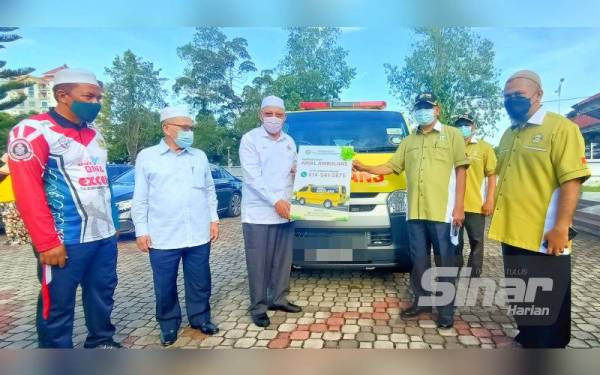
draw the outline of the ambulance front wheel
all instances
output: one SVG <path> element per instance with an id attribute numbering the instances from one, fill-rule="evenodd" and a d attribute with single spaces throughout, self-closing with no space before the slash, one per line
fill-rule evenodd
<path id="1" fill-rule="evenodd" d="M 301 205 L 305 205 L 306 201 L 304 198 L 302 198 L 299 200 L 299 204 Z"/>
<path id="2" fill-rule="evenodd" d="M 325 200 L 323 204 L 325 208 L 329 208 L 328 209 L 332 207 L 332 202 L 329 200 Z"/>

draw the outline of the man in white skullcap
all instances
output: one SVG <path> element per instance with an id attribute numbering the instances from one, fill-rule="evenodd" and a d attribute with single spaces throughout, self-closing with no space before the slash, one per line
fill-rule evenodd
<path id="1" fill-rule="evenodd" d="M 290 203 L 292 192 L 296 158 L 296 146 L 292 138 L 282 131 L 286 116 L 283 99 L 273 96 L 267 96 L 262 101 L 260 113 L 261 126 L 250 131 L 242 137 L 239 152 L 243 176 L 242 205 L 242 222 L 251 302 L 249 310 L 254 323 L 260 327 L 267 327 L 270 323 L 267 313 L 269 309 L 295 313 L 301 311 L 300 307 L 289 302 L 286 297 L 291 269 L 292 255 L 293 225 L 290 221 Z"/>
<path id="2" fill-rule="evenodd" d="M 86 70 L 65 68 L 55 75 L 53 91 L 57 104 L 56 108 L 22 121 L 11 130 L 8 144 L 9 162 L 17 208 L 31 237 L 34 249 L 39 261 L 38 275 L 41 283 L 41 289 L 36 322 L 39 346 L 43 348 L 71 348 L 77 287 L 81 285 L 84 310 L 88 334 L 84 348 L 119 348 L 120 344 L 113 341 L 115 329 L 111 322 L 114 290 L 117 284 L 116 262 L 117 258 L 116 225 L 116 209 L 113 203 L 106 170 L 107 152 L 101 135 L 92 124 L 101 107 L 102 89 L 94 74 Z"/>
<path id="3" fill-rule="evenodd" d="M 138 154 L 135 167 L 135 186 L 132 204 L 132 217 L 135 227 L 138 248 L 144 252 L 148 252 L 153 273 L 156 302 L 156 318 L 161 328 L 161 343 L 167 347 L 176 341 L 182 318 L 178 297 L 177 282 L 179 263 L 183 263 L 185 293 L 187 316 L 191 327 L 209 335 L 217 334 L 219 328 L 211 322 L 210 304 L 211 282 L 209 259 L 211 242 L 218 239 L 217 199 L 208 159 L 204 152 L 192 147 L 194 136 L 194 123 L 187 109 L 183 107 L 166 107 L 159 114 L 164 137 L 159 144 L 145 149 Z"/>
<path id="4" fill-rule="evenodd" d="M 515 340 L 526 348 L 564 348 L 570 342 L 571 306 L 571 240 L 574 234 L 570 227 L 579 197 L 580 186 L 591 174 L 586 162 L 584 141 L 578 126 L 560 114 L 547 111 L 542 104 L 543 91 L 540 77 L 534 71 L 522 70 L 509 77 L 504 88 L 504 105 L 512 123 L 502 136 L 498 149 L 498 186 L 496 190 L 496 204 L 489 230 L 489 237 L 502 243 L 506 278 L 518 281 L 520 285 L 529 286 L 529 282 L 545 281 L 550 284 L 536 291 L 529 301 L 512 297 L 509 313 L 514 316 L 519 330 Z"/>

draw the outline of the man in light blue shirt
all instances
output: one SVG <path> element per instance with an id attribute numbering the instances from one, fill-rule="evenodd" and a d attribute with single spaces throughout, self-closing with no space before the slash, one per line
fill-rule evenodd
<path id="1" fill-rule="evenodd" d="M 208 160 L 204 152 L 191 147 L 193 142 L 193 122 L 186 109 L 178 107 L 166 107 L 160 115 L 164 137 L 159 144 L 142 150 L 137 157 L 135 169 L 135 187 L 132 205 L 132 217 L 135 227 L 138 247 L 141 251 L 148 252 L 153 273 L 156 303 L 156 317 L 161 329 L 161 343 L 166 347 L 176 341 L 181 322 L 181 311 L 178 299 L 177 282 L 179 263 L 183 262 L 185 292 L 187 316 L 192 327 L 210 335 L 217 333 L 219 329 L 211 322 L 209 300 L 211 293 L 211 280 L 209 264 L 210 244 L 218 238 L 217 198 Z"/>
<path id="2" fill-rule="evenodd" d="M 250 302 L 249 310 L 254 324 L 260 327 L 266 327 L 271 324 L 266 310 L 275 310 L 293 313 L 301 312 L 301 308 L 287 300 L 293 253 L 292 244 L 294 233 L 293 224 L 290 220 L 290 208 L 296 159 L 296 146 L 292 138 L 282 130 L 286 115 L 283 99 L 273 96 L 267 96 L 262 101 L 260 114 L 261 126 L 247 132 L 241 139 L 239 153 L 243 174 L 242 207 L 242 225 L 249 282 Z"/>

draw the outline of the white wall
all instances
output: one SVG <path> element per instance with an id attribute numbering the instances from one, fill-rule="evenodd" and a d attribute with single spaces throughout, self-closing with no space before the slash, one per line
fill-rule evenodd
<path id="1" fill-rule="evenodd" d="M 584 185 L 589 186 L 600 186 L 600 160 L 589 160 L 588 159 L 587 164 L 591 170 L 592 176 L 588 179 Z"/>

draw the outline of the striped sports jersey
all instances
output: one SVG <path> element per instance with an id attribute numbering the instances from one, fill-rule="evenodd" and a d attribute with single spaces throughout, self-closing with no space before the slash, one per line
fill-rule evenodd
<path id="1" fill-rule="evenodd" d="M 17 207 L 30 234 L 36 251 L 42 252 L 58 246 L 62 243 L 66 245 L 84 243 L 102 239 L 115 235 L 115 228 L 109 183 L 106 170 L 107 154 L 101 134 L 90 124 L 78 125 L 71 122 L 54 111 L 33 116 L 20 122 L 10 131 L 8 148 L 10 168 Z"/>

